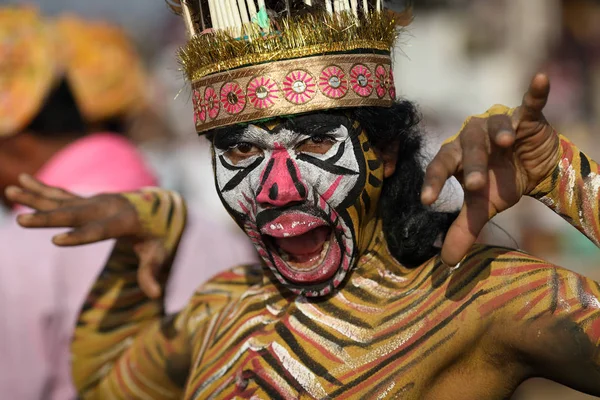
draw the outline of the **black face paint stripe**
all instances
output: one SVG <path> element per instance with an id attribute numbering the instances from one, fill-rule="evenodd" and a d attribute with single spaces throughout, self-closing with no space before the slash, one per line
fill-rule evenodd
<path id="1" fill-rule="evenodd" d="M 274 166 L 275 160 L 271 158 L 268 163 L 266 167 L 258 189 L 256 193 L 261 193 L 263 189 L 264 184 L 267 180 Z"/>
<path id="2" fill-rule="evenodd" d="M 373 186 L 377 188 L 381 187 L 383 182 L 378 178 L 372 174 L 369 174 L 369 183 Z"/>
<path id="3" fill-rule="evenodd" d="M 264 161 L 264 157 L 261 157 L 256 160 L 250 165 L 236 174 L 221 190 L 221 192 L 225 192 L 230 191 L 237 187 L 246 177 Z"/>
<path id="4" fill-rule="evenodd" d="M 224 156 L 222 155 L 221 155 L 218 157 L 221 164 L 225 169 L 232 171 L 236 171 L 245 169 L 247 167 L 241 167 L 235 166 L 227 162 Z"/>
<path id="5" fill-rule="evenodd" d="M 361 196 L 362 198 L 363 204 L 364 202 L 366 212 L 369 213 L 370 211 L 371 204 L 371 200 L 370 197 L 366 191 L 364 191 Z"/>
<path id="6" fill-rule="evenodd" d="M 383 163 L 379 160 L 368 160 L 368 166 L 370 170 L 374 171 L 378 169 L 382 164 Z"/>
<path id="7" fill-rule="evenodd" d="M 360 173 L 351 170 L 347 168 L 335 165 L 330 164 L 327 160 L 321 160 L 306 154 L 301 154 L 297 156 L 299 160 L 310 163 L 328 172 L 339 175 L 357 175 Z"/>
<path id="8" fill-rule="evenodd" d="M 345 147 L 346 143 L 344 142 L 342 142 L 339 147 L 338 150 L 335 155 L 327 159 L 326 161 L 331 163 L 334 164 L 339 161 L 345 152 Z"/>
<path id="9" fill-rule="evenodd" d="M 288 157 L 286 160 L 286 165 L 296 189 L 301 197 L 304 198 L 306 197 L 306 189 L 302 183 L 300 182 L 296 172 L 297 172 L 292 160 Z"/>
<path id="10" fill-rule="evenodd" d="M 269 194 L 268 195 L 270 200 L 276 200 L 278 196 L 278 187 L 277 183 L 274 183 L 269 190 Z"/>

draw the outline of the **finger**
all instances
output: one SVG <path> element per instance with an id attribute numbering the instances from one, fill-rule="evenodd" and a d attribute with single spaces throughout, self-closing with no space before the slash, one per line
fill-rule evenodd
<path id="1" fill-rule="evenodd" d="M 88 223 L 67 233 L 60 234 L 53 238 L 53 243 L 58 246 L 64 247 L 84 245 L 99 242 L 110 239 L 116 239 L 131 235 L 132 231 L 131 223 L 124 218 L 118 217 L 114 217 L 103 220 L 95 220 Z"/>
<path id="2" fill-rule="evenodd" d="M 63 205 L 63 201 L 59 201 L 40 196 L 34 193 L 16 186 L 10 186 L 6 188 L 5 193 L 6 198 L 13 202 L 38 211 L 48 211 L 53 210 Z"/>
<path id="3" fill-rule="evenodd" d="M 487 121 L 487 130 L 491 140 L 499 147 L 508 148 L 514 144 L 516 137 L 516 133 L 512 125 L 511 119 L 508 115 L 496 114 L 490 116 Z"/>
<path id="4" fill-rule="evenodd" d="M 467 125 L 461 134 L 462 160 L 462 164 L 464 176 L 464 185 L 466 190 L 473 191 L 483 188 L 487 184 L 489 149 L 489 138 L 485 131 L 486 127 L 481 120 L 473 120 L 473 122 Z"/>
<path id="5" fill-rule="evenodd" d="M 107 216 L 101 214 L 97 208 L 90 204 L 83 204 L 85 205 L 72 206 L 55 209 L 47 211 L 42 211 L 31 214 L 22 214 L 17 217 L 18 223 L 22 226 L 28 228 L 74 227 L 79 227 L 95 220 L 102 219 Z"/>
<path id="6" fill-rule="evenodd" d="M 442 260 L 446 265 L 455 266 L 464 258 L 476 241 L 482 229 L 487 223 L 496 213 L 485 196 L 467 196 L 465 198 L 465 202 L 457 218 L 448 231 L 442 247 L 441 256 Z"/>
<path id="7" fill-rule="evenodd" d="M 424 182 L 421 194 L 421 200 L 424 205 L 432 205 L 438 198 L 447 180 L 457 172 L 460 161 L 460 152 L 458 149 L 458 142 L 453 142 L 444 145 L 427 167 L 425 175 Z"/>
<path id="8" fill-rule="evenodd" d="M 143 250 L 139 251 L 140 265 L 138 271 L 138 281 L 140 286 L 144 292 L 149 298 L 156 299 L 160 297 L 162 293 L 161 286 L 157 280 L 157 277 L 161 268 L 164 263 L 164 252 L 158 242 L 153 242 L 149 245 L 143 246 Z"/>
<path id="9" fill-rule="evenodd" d="M 46 197 L 50 199 L 61 200 L 66 200 L 80 197 L 64 190 L 59 188 L 49 186 L 44 184 L 38 180 L 27 174 L 23 174 L 19 176 L 19 182 L 23 188 L 35 194 Z"/>
<path id="10" fill-rule="evenodd" d="M 533 78 L 528 89 L 523 98 L 522 104 L 517 113 L 518 121 L 512 121 L 517 123 L 524 121 L 538 121 L 542 116 L 542 112 L 547 103 L 550 90 L 550 82 L 548 76 L 540 73 Z"/>

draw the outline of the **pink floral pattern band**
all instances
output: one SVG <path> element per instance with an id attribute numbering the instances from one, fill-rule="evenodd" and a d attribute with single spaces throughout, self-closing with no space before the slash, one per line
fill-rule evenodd
<path id="1" fill-rule="evenodd" d="M 390 107 L 396 96 L 390 55 L 361 54 L 355 55 L 327 55 L 275 62 L 247 67 L 208 76 L 193 83 L 193 95 L 194 115 L 197 132 L 203 133 L 211 129 L 285 115 L 291 115 L 329 109 L 368 106 Z"/>

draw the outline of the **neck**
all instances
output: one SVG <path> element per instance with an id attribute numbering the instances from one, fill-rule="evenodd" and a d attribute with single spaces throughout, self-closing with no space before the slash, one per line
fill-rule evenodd
<path id="1" fill-rule="evenodd" d="M 366 278 L 396 277 L 400 279 L 405 279 L 415 271 L 402 265 L 394 258 L 389 250 L 383 229 L 383 221 L 378 217 L 376 224 L 374 233 L 368 246 L 357 261 L 357 265 L 351 274 L 351 277 L 356 274 Z"/>

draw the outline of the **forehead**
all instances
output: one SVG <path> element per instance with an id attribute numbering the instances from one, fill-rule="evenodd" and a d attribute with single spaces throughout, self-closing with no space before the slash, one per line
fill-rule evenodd
<path id="1" fill-rule="evenodd" d="M 343 126 L 350 128 L 351 122 L 348 116 L 343 114 L 331 113 L 317 113 L 315 114 L 308 114 L 291 118 L 278 118 L 268 121 L 243 125 L 228 127 L 215 132 L 214 137 L 216 146 L 221 143 L 234 141 L 244 139 L 262 139 L 272 138 L 284 135 L 287 136 L 291 134 L 312 136 L 313 135 L 327 134 Z"/>

